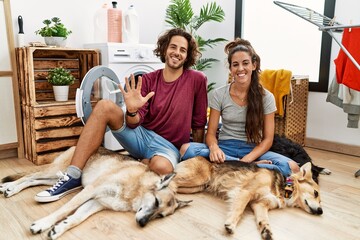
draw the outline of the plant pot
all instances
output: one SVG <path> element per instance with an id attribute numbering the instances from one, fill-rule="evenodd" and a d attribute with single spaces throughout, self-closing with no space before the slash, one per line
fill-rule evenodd
<path id="1" fill-rule="evenodd" d="M 65 47 L 66 45 L 66 38 L 62 37 L 44 37 L 44 38 L 46 45 L 51 46 L 61 47 Z"/>
<path id="2" fill-rule="evenodd" d="M 57 101 L 68 101 L 69 85 L 63 86 L 55 86 L 54 84 L 53 89 L 56 102 Z"/>

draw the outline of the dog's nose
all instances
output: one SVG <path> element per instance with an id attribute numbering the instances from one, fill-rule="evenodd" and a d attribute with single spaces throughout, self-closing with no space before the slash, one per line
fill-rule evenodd
<path id="1" fill-rule="evenodd" d="M 322 215 L 323 213 L 323 211 L 321 207 L 319 207 L 316 209 L 311 208 L 311 210 L 312 214 L 317 215 Z"/>
<path id="2" fill-rule="evenodd" d="M 143 227 L 147 224 L 148 220 L 147 218 L 142 218 L 138 220 L 137 223 L 142 227 Z"/>
<path id="3" fill-rule="evenodd" d="M 323 211 L 321 207 L 320 206 L 317 210 L 317 215 L 322 215 L 323 213 Z"/>

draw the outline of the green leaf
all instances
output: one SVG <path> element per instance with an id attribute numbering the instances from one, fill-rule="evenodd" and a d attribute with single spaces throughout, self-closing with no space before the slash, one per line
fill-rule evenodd
<path id="1" fill-rule="evenodd" d="M 222 22 L 225 18 L 225 14 L 222 8 L 215 3 L 217 2 L 212 2 L 214 3 L 207 4 L 201 8 L 200 12 L 200 16 L 196 18 L 196 22 L 194 26 L 193 25 L 194 30 L 198 30 L 204 23 L 211 21 Z"/>
<path id="2" fill-rule="evenodd" d="M 190 21 L 194 14 L 191 5 L 190 0 L 171 0 L 171 3 L 166 10 L 166 16 L 165 20 L 169 25 L 173 27 L 178 28 L 186 29 L 186 27 L 190 22 Z"/>
<path id="3" fill-rule="evenodd" d="M 218 59 L 210 58 L 203 58 L 199 59 L 196 63 L 196 65 L 192 68 L 199 71 L 203 71 L 207 69 L 211 68 L 212 63 L 216 62 L 220 62 L 219 61 Z"/>

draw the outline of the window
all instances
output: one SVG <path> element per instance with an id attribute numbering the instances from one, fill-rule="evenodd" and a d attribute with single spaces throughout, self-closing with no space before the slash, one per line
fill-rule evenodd
<path id="1" fill-rule="evenodd" d="M 262 69 L 278 69 L 283 68 L 291 70 L 294 75 L 309 75 L 310 83 L 310 91 L 327 92 L 329 79 L 329 73 L 332 37 L 327 33 L 319 31 L 317 26 L 274 4 L 273 1 L 247 0 L 236 0 L 235 35 L 242 37 L 250 41 L 260 56 L 262 61 Z M 330 18 L 333 18 L 335 5 L 335 0 L 324 0 L 320 1 L 304 0 L 287 0 L 287 3 L 309 8 Z"/>

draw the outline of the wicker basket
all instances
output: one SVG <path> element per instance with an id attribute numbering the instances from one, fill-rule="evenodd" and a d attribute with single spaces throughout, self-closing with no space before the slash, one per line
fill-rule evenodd
<path id="1" fill-rule="evenodd" d="M 297 79 L 295 80 L 291 80 L 292 92 L 292 96 L 290 94 L 285 97 L 285 113 L 283 117 L 276 115 L 275 118 L 275 133 L 286 136 L 286 137 L 303 146 L 305 145 L 306 125 L 307 116 L 308 96 L 308 91 L 309 79 Z"/>

